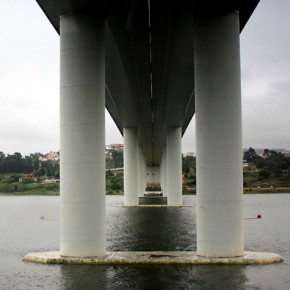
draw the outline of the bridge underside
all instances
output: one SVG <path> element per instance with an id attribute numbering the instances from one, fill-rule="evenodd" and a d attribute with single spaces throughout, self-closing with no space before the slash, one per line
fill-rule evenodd
<path id="1" fill-rule="evenodd" d="M 193 1 L 182 0 L 178 1 L 140 1 L 38 0 L 39 4 L 48 17 L 60 36 L 60 117 L 61 185 L 60 251 L 62 256 L 101 256 L 106 254 L 105 225 L 105 104 L 124 137 L 124 205 L 137 205 L 148 184 L 160 185 L 169 205 L 182 205 L 182 180 L 181 139 L 194 113 L 196 114 L 197 192 L 196 210 L 197 230 L 197 255 L 209 257 L 232 257 L 243 256 L 244 250 L 243 233 L 242 130 L 240 58 L 240 33 L 257 4 L 258 0 L 210 1 L 199 0 Z"/>
<path id="2" fill-rule="evenodd" d="M 99 19 L 105 18 L 106 27 L 105 50 L 106 107 L 123 135 L 123 127 L 138 128 L 138 137 L 144 152 L 147 166 L 153 166 L 160 165 L 162 149 L 166 142 L 166 133 L 173 127 L 181 127 L 183 135 L 195 111 L 194 43 L 194 31 L 193 18 L 211 14 L 224 13 L 236 10 L 240 11 L 240 30 L 242 30 L 256 6 L 259 0 L 233 0 L 212 1 L 197 0 L 193 1 L 152 1 L 148 0 L 136 1 L 131 0 L 119 1 L 64 0 L 60 1 L 48 0 L 36 0 L 58 33 L 60 32 L 60 15 L 70 12 L 89 14 Z"/>

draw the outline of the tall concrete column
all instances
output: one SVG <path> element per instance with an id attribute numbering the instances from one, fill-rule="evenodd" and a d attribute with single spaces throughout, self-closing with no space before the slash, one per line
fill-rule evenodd
<path id="1" fill-rule="evenodd" d="M 164 181 L 164 167 L 163 156 L 161 157 L 160 168 L 160 184 L 161 190 L 163 193 Z"/>
<path id="2" fill-rule="evenodd" d="M 137 148 L 138 149 L 137 156 L 138 154 L 137 159 L 138 169 L 137 171 L 138 175 L 138 197 L 143 197 L 144 195 L 145 188 L 144 187 L 144 157 L 143 153 L 142 148 L 139 144 Z"/>
<path id="3" fill-rule="evenodd" d="M 168 205 L 182 205 L 182 167 L 181 144 L 181 126 L 176 128 L 172 128 L 167 134 L 167 201 Z"/>
<path id="4" fill-rule="evenodd" d="M 161 169 L 162 183 L 163 197 L 167 197 L 167 148 L 168 147 L 164 146 L 162 154 L 162 165 Z"/>
<path id="5" fill-rule="evenodd" d="M 152 187 L 156 189 L 156 188 L 160 186 L 160 166 L 147 166 L 147 183 L 149 187 Z"/>
<path id="6" fill-rule="evenodd" d="M 242 143 L 241 120 L 240 60 L 239 43 L 239 16 L 237 12 L 215 17 L 207 17 L 195 21 L 195 79 L 197 164 L 197 255 L 212 257 L 230 257 L 243 255 L 244 247 L 243 233 L 242 200 Z"/>
<path id="7" fill-rule="evenodd" d="M 124 205 L 136 205 L 139 203 L 138 196 L 138 178 L 137 167 L 138 169 L 137 162 L 137 151 L 138 141 L 137 130 L 134 128 L 123 128 L 124 142 Z"/>
<path id="8" fill-rule="evenodd" d="M 144 158 L 143 167 L 143 180 L 144 192 L 146 191 L 147 185 L 147 165 L 145 160 L 145 156 Z"/>
<path id="9" fill-rule="evenodd" d="M 61 202 L 60 209 L 60 251 L 62 256 L 94 256 L 105 255 L 106 248 L 105 241 L 105 74 L 104 51 L 104 21 L 97 21 L 92 17 L 86 15 L 69 13 L 60 16 L 60 141 L 61 163 L 60 167 L 61 173 L 60 198 Z"/>

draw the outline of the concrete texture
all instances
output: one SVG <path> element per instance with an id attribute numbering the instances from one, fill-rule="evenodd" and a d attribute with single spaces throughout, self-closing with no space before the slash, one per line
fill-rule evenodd
<path id="1" fill-rule="evenodd" d="M 196 123 L 196 140 L 197 204 L 197 253 L 202 256 L 212 257 L 229 256 L 233 257 L 242 255 L 244 250 L 243 221 L 243 183 L 242 160 L 241 156 L 242 148 L 241 85 L 240 74 L 239 33 L 239 13 L 233 12 L 221 16 L 204 19 L 198 19 L 195 24 L 195 81 Z"/>
<path id="2" fill-rule="evenodd" d="M 60 196 L 60 250 L 63 255 L 70 256 L 77 256 L 100 255 L 105 254 L 106 248 L 105 231 L 105 69 L 105 40 L 104 21 L 98 21 L 94 18 L 78 14 L 68 13 L 60 17 L 61 28 L 60 33 L 60 142 L 61 158 L 60 169 L 61 173 Z"/>
<path id="3" fill-rule="evenodd" d="M 124 136 L 124 205 L 138 205 L 138 169 L 137 158 L 138 154 L 137 150 L 138 146 L 138 139 L 137 130 L 134 128 L 123 128 Z"/>
<path id="4" fill-rule="evenodd" d="M 244 265 L 276 263 L 284 261 L 282 257 L 277 254 L 272 253 L 250 252 L 245 252 L 243 256 L 239 257 L 223 258 L 209 258 L 197 256 L 195 252 L 107 252 L 105 256 L 97 257 L 62 257 L 59 252 L 41 252 L 37 253 L 30 253 L 21 259 L 27 262 L 32 262 L 46 264 L 103 264 L 114 265 L 119 264 L 123 265 L 134 264 L 138 265 L 151 264 L 188 264 L 192 265 L 225 264 L 227 265 L 232 264 Z"/>
<path id="5" fill-rule="evenodd" d="M 167 179 L 166 177 L 167 183 L 167 201 L 168 205 L 182 205 L 182 169 L 181 134 L 181 127 L 176 128 L 171 128 L 167 135 Z"/>

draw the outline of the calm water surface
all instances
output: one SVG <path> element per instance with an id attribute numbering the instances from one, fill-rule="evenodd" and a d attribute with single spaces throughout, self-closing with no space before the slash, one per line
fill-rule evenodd
<path id="1" fill-rule="evenodd" d="M 267 195 L 246 195 L 244 201 L 244 217 L 254 217 L 258 214 L 262 214 L 262 219 L 256 220 L 245 220 L 245 249 L 252 251 L 264 251 L 278 253 L 284 257 L 285 262 L 281 264 L 246 266 L 213 266 L 142 266 L 60 265 L 45 265 L 23 262 L 19 260 L 28 252 L 59 250 L 59 197 L 13 196 L 0 196 L 0 289 L 273 289 L 290 290 L 290 194 L 269 194 Z M 196 250 L 196 220 L 194 207 L 179 208 L 128 208 L 112 207 L 113 204 L 122 204 L 123 197 L 107 196 L 107 251 L 129 251 L 180 250 L 187 251 Z M 184 203 L 195 203 L 195 196 L 185 196 Z"/>

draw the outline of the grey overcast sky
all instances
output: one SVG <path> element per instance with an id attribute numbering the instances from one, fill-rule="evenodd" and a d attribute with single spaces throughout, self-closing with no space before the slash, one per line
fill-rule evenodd
<path id="1" fill-rule="evenodd" d="M 11 154 L 15 152 L 20 152 L 24 155 L 36 152 L 46 152 L 59 150 L 59 37 L 47 19 L 34 0 L 1 0 L 0 5 L 0 151 Z M 241 34 L 242 103 L 243 107 L 243 147 L 266 148 L 281 148 L 290 149 L 290 0 L 261 0 L 257 8 Z M 106 113 L 106 144 L 123 142 L 122 137 L 110 117 Z M 193 118 L 183 139 L 183 152 L 195 151 L 195 123 Z"/>

